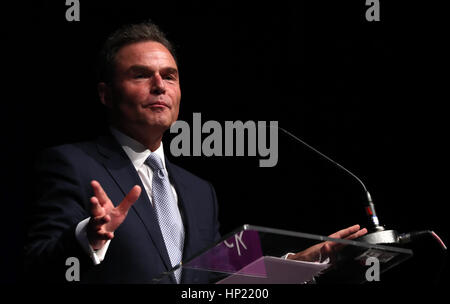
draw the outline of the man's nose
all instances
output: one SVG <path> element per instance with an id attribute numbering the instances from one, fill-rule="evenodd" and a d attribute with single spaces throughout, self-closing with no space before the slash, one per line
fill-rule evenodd
<path id="1" fill-rule="evenodd" d="M 154 76 L 151 87 L 150 93 L 153 94 L 159 95 L 160 94 L 164 94 L 165 92 L 165 84 L 160 74 L 156 73 Z"/>

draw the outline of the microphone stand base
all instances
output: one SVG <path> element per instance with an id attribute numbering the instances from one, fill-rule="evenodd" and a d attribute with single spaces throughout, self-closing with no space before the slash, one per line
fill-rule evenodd
<path id="1" fill-rule="evenodd" d="M 384 230 L 380 231 L 377 231 L 369 233 L 357 239 L 357 241 L 366 242 L 366 243 L 375 244 L 394 244 L 399 243 L 399 234 L 394 230 Z"/>

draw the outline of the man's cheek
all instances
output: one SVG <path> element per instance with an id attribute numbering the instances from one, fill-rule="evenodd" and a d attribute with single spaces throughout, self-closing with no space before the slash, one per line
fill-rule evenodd
<path id="1" fill-rule="evenodd" d="M 171 119 L 173 124 L 178 118 L 179 112 L 179 106 L 178 106 L 174 108 L 172 112 L 172 116 Z"/>

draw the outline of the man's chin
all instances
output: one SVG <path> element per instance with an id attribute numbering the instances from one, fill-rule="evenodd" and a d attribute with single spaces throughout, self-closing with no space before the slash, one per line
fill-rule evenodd
<path id="1" fill-rule="evenodd" d="M 161 111 L 155 111 L 146 117 L 146 121 L 149 126 L 168 126 L 170 127 L 172 121 L 172 117 L 171 113 L 167 110 L 163 110 Z"/>
<path id="2" fill-rule="evenodd" d="M 160 111 L 152 111 L 152 113 L 146 113 L 146 115 L 142 117 L 142 119 L 140 123 L 141 126 L 154 132 L 156 131 L 163 132 L 170 128 L 170 127 L 175 120 L 173 116 L 174 116 L 172 112 L 171 112 L 167 109 L 168 110 Z"/>
<path id="3" fill-rule="evenodd" d="M 147 124 L 148 128 L 154 131 L 157 131 L 164 132 L 168 129 L 169 129 L 172 124 L 172 120 L 170 119 L 159 119 L 157 120 L 148 122 Z"/>

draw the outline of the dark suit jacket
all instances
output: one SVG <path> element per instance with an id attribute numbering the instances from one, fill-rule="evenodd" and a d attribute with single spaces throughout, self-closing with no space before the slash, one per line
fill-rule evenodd
<path id="1" fill-rule="evenodd" d="M 154 278 L 171 268 L 169 258 L 157 220 L 156 215 L 133 164 L 120 146 L 112 136 L 105 136 L 96 141 L 65 145 L 48 149 L 37 163 L 37 196 L 31 208 L 25 252 L 25 279 L 45 279 L 65 281 L 65 273 L 68 268 L 65 264 L 67 258 L 73 256 L 80 260 L 81 282 L 118 283 L 152 283 Z M 219 239 L 219 228 L 217 216 L 217 202 L 215 192 L 212 185 L 166 160 L 166 166 L 172 183 L 176 189 L 179 200 L 179 205 L 185 228 L 185 240 L 183 260 L 187 259 Z M 129 212 L 126 219 L 116 231 L 103 261 L 100 265 L 94 265 L 88 256 L 82 249 L 75 237 L 75 229 L 78 223 L 89 216 L 90 205 L 89 199 L 94 194 L 89 182 L 94 179 L 99 181 L 113 203 L 118 204 L 135 184 L 140 185 L 143 190 L 141 195 Z M 188 271 L 184 271 L 181 283 L 196 283 L 203 278 L 191 276 Z M 174 276 L 169 276 L 161 282 L 174 283 Z"/>

